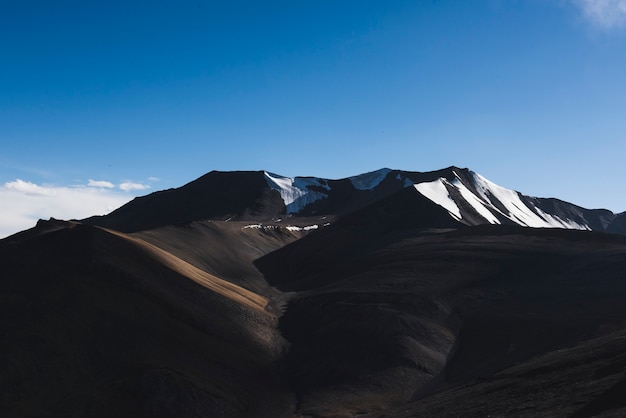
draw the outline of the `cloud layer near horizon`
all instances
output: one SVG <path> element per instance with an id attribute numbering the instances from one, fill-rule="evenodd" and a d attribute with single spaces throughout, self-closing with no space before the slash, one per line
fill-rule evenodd
<path id="1" fill-rule="evenodd" d="M 582 10 L 585 17 L 594 25 L 607 30 L 622 27 L 626 25 L 626 0 L 574 0 Z"/>
<path id="2" fill-rule="evenodd" d="M 136 196 L 132 192 L 149 189 L 149 185 L 131 182 L 123 182 L 117 186 L 108 181 L 90 180 L 87 185 L 69 186 L 52 186 L 40 185 L 19 179 L 0 185 L 0 200 L 2 204 L 0 211 L 0 239 L 20 231 L 33 227 L 39 219 L 47 219 L 51 217 L 68 220 L 73 219 L 80 219 L 95 215 L 104 215 L 126 203 Z"/>

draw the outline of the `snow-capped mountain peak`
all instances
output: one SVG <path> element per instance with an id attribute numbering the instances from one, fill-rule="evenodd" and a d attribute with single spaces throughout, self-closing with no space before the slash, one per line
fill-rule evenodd
<path id="1" fill-rule="evenodd" d="M 418 184 L 414 184 L 414 188 L 420 193 L 433 202 L 444 208 L 457 220 L 461 220 L 462 216 L 460 210 L 455 201 L 450 194 L 449 189 L 452 185 L 445 178 L 441 177 L 436 180 L 428 182 L 423 182 Z"/>
<path id="2" fill-rule="evenodd" d="M 501 213 L 514 222 L 524 226 L 535 227 L 551 227 L 573 229 L 591 230 L 589 226 L 585 224 L 581 224 L 568 219 L 562 219 L 557 215 L 552 215 L 544 212 L 539 208 L 535 206 L 525 204 L 522 200 L 519 192 L 502 187 L 490 181 L 477 173 L 471 172 L 473 177 L 478 191 L 483 199 L 493 205 L 495 210 Z M 490 200 L 496 198 L 509 212 L 505 214 L 496 208 Z"/>
<path id="3" fill-rule="evenodd" d="M 444 169 L 430 172 L 417 172 L 383 169 L 347 178 L 334 180 L 312 177 L 288 177 L 265 171 L 211 172 L 179 188 L 155 193 L 136 199 L 104 217 L 97 217 L 87 221 L 130 232 L 172 224 L 179 224 L 201 219 L 235 219 L 258 222 L 275 219 L 285 214 L 300 218 L 317 217 L 324 219 L 328 216 L 336 218 L 371 208 L 385 214 L 394 213 L 398 216 L 421 217 L 421 225 L 429 225 L 431 214 L 438 218 L 431 221 L 444 225 L 515 224 L 528 227 L 578 229 L 620 233 L 626 233 L 626 214 L 617 215 L 607 210 L 590 210 L 557 199 L 531 197 L 501 186 L 468 169 L 449 167 Z M 158 211 L 145 211 L 145 207 L 159 207 Z M 185 201 L 184 210 L 180 210 L 180 201 Z M 407 204 L 415 204 L 414 209 L 409 210 Z"/>
<path id="4" fill-rule="evenodd" d="M 328 212 L 341 213 L 392 195 L 404 188 L 412 187 L 422 196 L 446 210 L 454 220 L 468 225 L 485 224 L 516 224 L 521 226 L 539 228 L 558 228 L 588 230 L 598 229 L 599 224 L 603 231 L 615 215 L 602 213 L 586 209 L 554 199 L 545 199 L 526 196 L 514 190 L 503 187 L 468 169 L 450 167 L 439 171 L 421 173 L 395 170 L 385 168 L 339 180 L 329 180 L 312 177 L 299 177 L 291 178 L 265 172 L 265 178 L 270 187 L 278 191 L 285 204 L 287 213 L 301 215 Z"/>
<path id="5" fill-rule="evenodd" d="M 559 228 L 589 230 L 591 229 L 587 223 L 561 217 L 557 214 L 547 213 L 540 208 L 530 203 L 530 200 L 518 192 L 498 185 L 473 171 L 467 170 L 469 185 L 465 184 L 461 176 L 453 170 L 454 179 L 450 181 L 443 177 L 434 181 L 415 184 L 415 189 L 428 199 L 447 210 L 453 218 L 472 225 L 477 222 L 469 220 L 478 216 L 483 219 L 484 223 L 499 224 L 504 222 L 517 224 L 522 226 L 540 228 Z M 465 207 L 465 217 L 459 208 Z"/>

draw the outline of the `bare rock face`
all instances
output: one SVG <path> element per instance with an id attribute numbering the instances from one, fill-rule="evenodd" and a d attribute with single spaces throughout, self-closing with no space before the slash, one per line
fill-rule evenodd
<path id="1" fill-rule="evenodd" d="M 626 212 L 623 212 L 615 217 L 612 221 L 607 228 L 607 232 L 618 234 L 626 235 Z"/>

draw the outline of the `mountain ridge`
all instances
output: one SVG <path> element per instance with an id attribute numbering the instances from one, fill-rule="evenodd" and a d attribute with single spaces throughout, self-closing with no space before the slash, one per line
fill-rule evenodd
<path id="1" fill-rule="evenodd" d="M 335 218 L 353 212 L 390 197 L 404 189 L 412 187 L 435 205 L 445 208 L 451 217 L 467 225 L 490 224 L 515 224 L 531 227 L 552 227 L 570 229 L 582 229 L 621 234 L 626 233 L 626 213 L 617 214 L 605 209 L 589 209 L 555 198 L 532 197 L 498 185 L 470 169 L 451 166 L 443 169 L 426 172 L 407 171 L 385 168 L 341 179 L 327 179 L 316 177 L 288 177 L 265 171 L 212 171 L 178 188 L 160 191 L 137 198 L 107 215 L 88 218 L 82 221 L 127 232 L 133 232 L 171 224 L 181 224 L 201 220 L 241 220 L 271 222 L 288 219 L 316 218 L 319 222 L 325 217 Z"/>

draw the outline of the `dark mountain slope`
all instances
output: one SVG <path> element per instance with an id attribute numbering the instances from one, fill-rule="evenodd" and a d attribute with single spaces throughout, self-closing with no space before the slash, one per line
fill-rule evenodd
<path id="1" fill-rule="evenodd" d="M 353 256 L 359 258 L 364 254 L 386 245 L 391 240 L 396 240 L 401 236 L 408 235 L 431 229 L 452 229 L 466 226 L 451 218 L 446 210 L 427 199 L 412 188 L 405 188 L 388 197 L 351 214 L 340 218 L 333 224 L 319 230 L 295 244 L 261 259 L 255 263 L 267 277 L 271 277 L 272 284 L 288 291 L 310 289 L 309 285 L 301 282 L 315 276 L 319 287 L 325 279 L 331 282 L 342 272 L 343 264 L 351 262 Z M 319 263 L 322 258 L 329 264 Z M 317 274 L 322 270 L 325 274 Z M 333 273 L 327 274 L 330 269 Z"/>
<path id="2" fill-rule="evenodd" d="M 269 188 L 262 172 L 223 172 L 213 171 L 179 188 L 161 191 L 137 198 L 106 216 L 89 218 L 82 222 L 115 229 L 124 232 L 134 232 L 169 225 L 179 225 L 198 220 L 240 218 L 248 220 L 268 220 L 284 213 L 284 204 L 277 192 Z"/>
<path id="3" fill-rule="evenodd" d="M 608 232 L 619 234 L 626 235 L 626 212 L 623 212 L 615 217 L 613 221 L 611 223 L 608 228 Z"/>
<path id="4" fill-rule="evenodd" d="M 333 227 L 316 232 L 261 259 L 257 264 L 270 283 L 284 290 L 297 291 L 280 321 L 280 329 L 292 345 L 285 364 L 288 375 L 297 393 L 301 412 L 315 416 L 331 416 L 383 409 L 423 394 L 443 391 L 489 377 L 499 370 L 550 351 L 580 344 L 584 341 L 623 328 L 626 311 L 622 296 L 626 290 L 626 238 L 580 231 L 538 229 L 498 226 L 468 227 L 446 233 L 434 233 L 414 228 L 353 228 L 360 223 L 347 217 Z"/>
<path id="5" fill-rule="evenodd" d="M 265 312 L 266 299 L 193 267 L 173 255 L 136 239 L 89 226 L 66 223 L 62 229 L 57 221 L 53 227 L 40 224 L 42 230 L 0 241 L 0 298 L 2 343 L 0 347 L 1 370 L 0 387 L 2 394 L 0 408 L 3 416 L 150 417 L 264 416 L 273 417 L 284 415 L 292 409 L 290 397 L 283 388 L 274 366 L 282 350 L 282 340 L 275 330 L 275 316 Z"/>
<path id="6" fill-rule="evenodd" d="M 372 416 L 379 418 L 449 417 L 466 416 L 541 417 L 626 417 L 626 399 L 623 394 L 626 389 L 626 331 L 622 330 L 584 342 L 569 348 L 561 349 L 533 358 L 489 376 L 452 390 L 439 393 Z"/>

